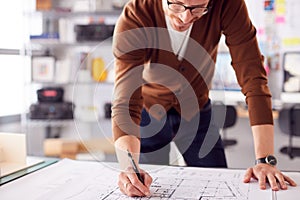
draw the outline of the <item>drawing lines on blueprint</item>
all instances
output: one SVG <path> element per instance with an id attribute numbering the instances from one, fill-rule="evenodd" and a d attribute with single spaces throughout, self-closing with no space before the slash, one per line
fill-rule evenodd
<path id="1" fill-rule="evenodd" d="M 152 174 L 153 177 L 155 177 L 150 189 L 152 194 L 151 197 L 147 197 L 141 198 L 140 197 L 134 198 L 127 197 L 124 195 L 117 189 L 109 195 L 102 200 L 117 200 L 136 199 L 140 200 L 149 199 L 159 199 L 184 200 L 182 199 L 191 200 L 199 199 L 204 200 L 247 200 L 249 191 L 249 185 L 241 183 L 241 177 L 242 173 L 233 172 L 224 174 L 225 173 L 210 171 L 202 171 L 190 169 L 188 171 L 183 168 L 167 168 Z"/>

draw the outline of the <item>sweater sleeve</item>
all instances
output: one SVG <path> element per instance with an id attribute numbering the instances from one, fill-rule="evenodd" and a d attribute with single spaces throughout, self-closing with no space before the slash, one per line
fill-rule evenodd
<path id="1" fill-rule="evenodd" d="M 139 137 L 140 133 L 139 126 L 141 118 L 141 112 L 143 104 L 143 99 L 141 90 L 143 83 L 142 73 L 147 53 L 147 38 L 144 27 L 145 27 L 144 21 L 149 21 L 142 18 L 146 15 L 140 14 L 143 12 L 142 7 L 144 0 L 133 0 L 126 5 L 116 25 L 113 40 L 113 52 L 115 59 L 114 63 L 115 71 L 115 81 L 114 96 L 112 110 L 112 124 L 113 138 L 115 140 L 124 135 L 130 134 Z"/>
<path id="2" fill-rule="evenodd" d="M 268 81 L 263 62 L 264 58 L 259 49 L 256 37 L 256 30 L 251 21 L 248 15 L 248 12 L 244 0 L 223 1 L 223 4 L 221 18 L 221 27 L 226 39 L 226 43 L 229 48 L 232 60 L 232 65 L 236 74 L 238 82 L 242 88 L 242 92 L 246 97 L 246 101 L 248 108 L 251 125 L 273 124 L 273 119 L 271 105 L 271 94 L 268 85 Z"/>

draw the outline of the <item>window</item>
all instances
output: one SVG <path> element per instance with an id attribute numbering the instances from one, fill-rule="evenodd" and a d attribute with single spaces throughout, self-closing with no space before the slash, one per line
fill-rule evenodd
<path id="1" fill-rule="evenodd" d="M 22 56 L 18 55 L 23 43 L 24 39 L 22 18 L 23 12 L 22 0 L 11 0 L 9 1 L 1 1 L 0 6 L 0 24 L 1 28 L 0 47 L 0 91 L 1 95 L 0 112 L 0 116 L 5 116 L 10 115 L 19 114 L 23 111 L 22 104 L 24 87 L 23 83 L 24 75 L 24 67 L 23 60 Z"/>

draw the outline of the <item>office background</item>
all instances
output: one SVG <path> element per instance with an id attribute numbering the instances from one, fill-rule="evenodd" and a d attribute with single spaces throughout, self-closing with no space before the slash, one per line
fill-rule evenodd
<path id="1" fill-rule="evenodd" d="M 38 1 L 32 0 L 11 0 L 0 6 L 0 24 L 3 28 L 0 40 L 0 89 L 1 93 L 0 116 L 0 132 L 23 133 L 27 135 L 28 143 L 28 155 L 44 156 L 44 143 L 46 139 L 59 137 L 74 140 L 111 137 L 110 122 L 105 113 L 105 105 L 110 102 L 112 94 L 112 87 L 113 73 L 109 70 L 105 81 L 93 80 L 92 76 L 88 77 L 83 69 L 78 77 L 86 84 L 76 85 L 76 92 L 72 93 L 73 86 L 71 78 L 72 71 L 59 66 L 75 65 L 74 63 L 70 64 L 70 60 L 77 63 L 76 67 L 84 67 L 91 70 L 93 62 L 104 62 L 108 70 L 112 67 L 111 59 L 110 44 L 105 43 L 95 51 L 91 58 L 83 62 L 80 58 L 96 46 L 96 43 L 84 42 L 77 38 L 67 25 L 69 21 L 57 20 L 57 19 L 71 19 L 73 24 L 86 24 L 97 21 L 110 25 L 114 23 L 120 11 L 116 9 L 110 12 L 112 5 L 104 1 L 90 0 L 62 1 L 54 0 L 48 5 L 42 5 L 46 11 L 36 12 Z M 300 93 L 299 68 L 300 60 L 297 56 L 289 57 L 288 61 L 284 59 L 286 55 L 300 52 L 300 27 L 299 16 L 300 2 L 296 0 L 257 0 L 253 1 L 247 0 L 250 17 L 256 27 L 260 47 L 266 59 L 266 67 L 269 77 L 269 83 L 274 99 L 274 109 L 278 111 L 286 103 L 300 103 Z M 65 92 L 65 100 L 74 102 L 78 113 L 74 113 L 76 125 L 72 122 L 62 123 L 47 123 L 28 120 L 29 106 L 37 102 L 36 90 L 47 86 L 63 87 Z M 244 112 L 239 112 L 235 125 L 227 129 L 227 137 L 235 139 L 237 144 L 227 147 L 226 151 L 229 167 L 236 168 L 245 168 L 254 164 L 253 142 L 248 119 Z M 221 39 L 216 71 L 220 76 L 214 78 L 212 94 L 212 98 L 217 99 L 223 92 L 219 89 L 220 84 L 225 86 L 225 99 L 223 103 L 233 105 L 241 110 L 245 109 L 244 98 L 240 92 L 230 65 L 230 57 L 223 38 Z M 288 144 L 288 136 L 279 127 L 278 119 L 275 117 L 275 152 L 279 160 L 279 168 L 286 170 L 297 170 L 300 163 L 300 156 L 292 159 L 279 151 L 281 147 Z M 43 77 L 33 77 L 31 59 L 35 56 L 46 56 L 51 61 L 50 57 L 55 59 L 56 72 L 61 69 L 60 74 L 68 73 L 68 76 L 60 76 L 59 80 L 47 75 Z M 57 18 L 51 13 L 53 6 L 70 10 L 60 13 Z M 45 33 L 56 33 L 60 33 L 60 38 L 43 38 Z M 300 147 L 300 138 L 293 137 L 293 144 Z M 80 96 L 91 96 L 86 99 L 80 98 L 74 99 L 74 94 Z M 105 154 L 104 159 L 115 160 L 113 156 Z M 62 57 L 57 56 L 68 50 L 69 54 Z M 45 17 L 51 21 L 46 21 L 48 25 L 45 30 Z M 105 18 L 99 17 L 101 12 L 105 14 Z M 49 41 L 54 41 L 56 45 L 49 45 Z M 90 13 L 98 17 L 90 18 Z M 77 131 L 85 133 L 79 136 Z M 111 1 L 119 5 L 117 1 Z M 103 133 L 99 137 L 98 132 Z"/>

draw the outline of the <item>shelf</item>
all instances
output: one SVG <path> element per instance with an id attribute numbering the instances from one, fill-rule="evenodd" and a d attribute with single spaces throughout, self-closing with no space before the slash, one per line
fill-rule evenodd
<path id="1" fill-rule="evenodd" d="M 116 10 L 112 9 L 110 10 L 103 10 L 88 12 L 89 11 L 84 12 L 80 12 L 64 11 L 51 10 L 49 11 L 43 11 L 29 12 L 25 13 L 25 15 L 30 17 L 34 17 L 42 15 L 43 18 L 55 19 L 62 18 L 73 18 L 87 16 L 101 16 L 105 17 L 118 16 L 121 14 L 122 10 Z"/>
<path id="2" fill-rule="evenodd" d="M 76 87 L 76 85 L 88 85 L 92 86 L 105 85 L 115 85 L 113 84 L 115 83 L 111 82 L 105 81 L 107 82 L 75 82 L 63 83 L 47 82 L 34 82 L 26 83 L 25 86 L 40 85 L 44 87 L 49 86 L 49 87 L 52 86 L 65 86 L 69 87 L 72 86 Z"/>
<path id="3" fill-rule="evenodd" d="M 32 127 L 45 127 L 49 126 L 54 127 L 63 127 L 68 126 L 74 124 L 74 120 L 73 119 L 57 120 L 59 119 L 55 120 L 44 120 L 32 119 L 28 119 L 27 122 L 27 126 Z"/>
<path id="4" fill-rule="evenodd" d="M 54 48 L 61 47 L 76 47 L 89 46 L 93 47 L 94 46 L 100 45 L 111 46 L 112 38 L 111 36 L 110 38 L 100 41 L 95 41 L 77 42 L 62 42 L 58 39 L 34 39 L 30 40 L 30 43 L 26 45 L 28 46 L 35 45 L 45 46 Z"/>
<path id="5" fill-rule="evenodd" d="M 73 125 L 74 126 L 77 124 L 96 124 L 106 122 L 110 122 L 110 118 L 107 119 L 107 118 L 102 117 L 97 120 L 90 120 L 92 121 L 87 120 L 75 119 L 77 118 L 71 119 L 52 119 L 54 120 L 48 119 L 44 119 L 46 120 L 40 119 L 27 119 L 26 121 L 26 125 L 29 127 L 65 127 Z"/>
<path id="6" fill-rule="evenodd" d="M 47 11 L 35 11 L 33 5 L 29 7 L 23 12 L 24 22 L 26 27 L 22 55 L 24 58 L 25 75 L 24 80 L 24 89 L 25 93 L 24 108 L 21 119 L 22 127 L 29 137 L 30 144 L 36 144 L 36 147 L 30 147 L 30 150 L 43 154 L 42 141 L 46 138 L 67 137 L 78 131 L 86 137 L 99 135 L 99 130 L 103 135 L 111 132 L 111 128 L 110 119 L 103 119 L 105 103 L 110 102 L 114 83 L 113 80 L 112 62 L 114 59 L 112 52 L 112 35 L 113 27 L 123 11 L 107 7 L 107 10 L 92 11 L 78 5 L 74 6 L 77 1 L 63 0 L 55 0 L 53 5 L 55 9 Z M 30 106 L 38 103 L 37 90 L 48 87 L 61 88 L 64 90 L 64 98 L 65 102 L 71 102 L 76 106 L 73 110 L 73 119 L 31 119 L 29 118 L 36 115 L 30 115 Z M 98 58 L 104 59 L 104 66 L 108 72 L 106 81 L 98 82 L 93 79 L 97 74 L 93 69 L 93 63 L 96 63 L 94 69 L 100 65 L 102 70 L 103 64 L 94 62 Z M 105 30 L 101 28 L 103 24 L 108 26 L 108 31 L 105 35 L 101 33 L 102 38 L 97 35 L 91 35 L 87 31 L 85 26 L 88 25 L 99 30 L 106 32 Z M 38 56 L 43 57 L 51 57 L 51 62 L 36 62 Z M 45 114 L 41 118 L 53 117 L 47 114 L 48 110 L 45 107 Z M 105 0 L 105 6 L 112 2 Z M 46 79 L 43 73 L 47 71 Z M 42 134 L 36 138 L 36 133 Z M 104 7 L 96 7 L 94 8 L 104 9 Z M 86 35 L 91 37 L 82 37 Z M 59 107 L 55 108 L 57 111 Z"/>

